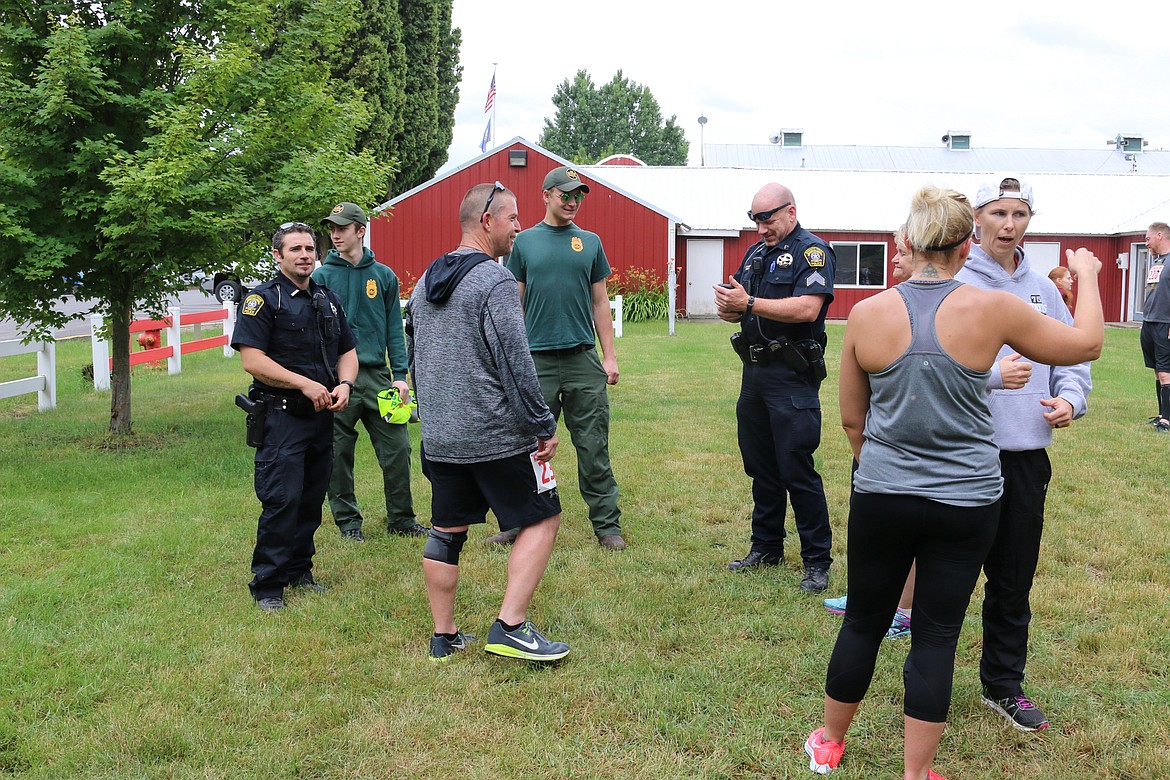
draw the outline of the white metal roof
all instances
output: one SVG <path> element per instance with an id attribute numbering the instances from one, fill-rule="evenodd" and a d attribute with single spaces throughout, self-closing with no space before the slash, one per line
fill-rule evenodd
<path id="1" fill-rule="evenodd" d="M 893 231 L 905 220 L 913 192 L 925 184 L 951 187 L 973 197 L 980 183 L 997 178 L 989 173 L 803 169 L 786 170 L 713 167 L 663 167 L 581 166 L 584 171 L 670 213 L 694 230 L 752 229 L 746 213 L 757 190 L 766 182 L 777 181 L 789 187 L 796 197 L 800 222 L 808 230 Z M 1170 219 L 1170 172 L 1165 174 L 1097 173 L 1063 173 L 1019 174 L 1034 188 L 1036 213 L 1028 229 L 1031 234 L 1083 235 L 1108 235 L 1144 232 L 1150 222 Z"/>
<path id="2" fill-rule="evenodd" d="M 768 144 L 705 144 L 704 159 L 707 166 L 776 169 L 831 169 L 846 170 L 991 173 L 1010 171 L 1023 175 L 1045 173 L 1170 174 L 1170 151 L 1148 150 L 1128 154 L 1110 146 L 1095 150 L 1004 148 L 977 148 L 954 150 L 944 147 L 857 146 L 837 145 L 809 146 L 787 146 Z"/>

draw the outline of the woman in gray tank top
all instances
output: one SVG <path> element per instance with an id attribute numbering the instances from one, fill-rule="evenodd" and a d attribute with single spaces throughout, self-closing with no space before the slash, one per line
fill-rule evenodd
<path id="1" fill-rule="evenodd" d="M 848 571 L 850 597 L 826 676 L 824 727 L 811 733 L 805 745 L 812 771 L 826 775 L 842 760 L 846 732 L 870 684 L 878 652 L 912 562 L 917 561 L 911 649 L 905 664 L 905 780 L 942 779 L 930 770 L 949 709 L 955 650 L 963 618 L 983 561 L 995 533 L 1002 482 L 986 396 L 986 378 L 1001 346 L 1009 344 L 1026 358 L 1054 365 L 1067 365 L 1097 358 L 1103 341 L 1103 322 L 1097 283 L 1100 261 L 1087 250 L 1067 251 L 1069 268 L 1082 280 L 1074 326 L 1066 326 L 1007 293 L 980 290 L 953 280 L 971 248 L 973 210 L 962 193 L 925 186 L 913 198 L 908 225 L 912 279 L 857 304 L 850 314 L 843 345 L 840 384 L 841 419 L 858 463 L 849 520 Z"/>

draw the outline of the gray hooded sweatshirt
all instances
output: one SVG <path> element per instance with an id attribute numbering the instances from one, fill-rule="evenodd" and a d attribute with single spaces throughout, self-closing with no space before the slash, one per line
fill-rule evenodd
<path id="1" fill-rule="evenodd" d="M 419 280 L 406 307 L 407 344 L 418 403 L 423 447 L 428 460 L 453 463 L 475 463 L 502 459 L 537 450 L 537 438 L 546 439 L 554 436 L 558 425 L 543 398 L 527 340 L 516 279 L 509 271 L 480 252 L 460 251 L 436 259 Z"/>
<path id="2" fill-rule="evenodd" d="M 1032 361 L 1032 373 L 1027 385 L 1017 390 L 1004 390 L 998 360 L 1016 351 L 1006 344 L 999 352 L 988 382 L 990 394 L 989 403 L 996 431 L 995 442 L 1002 451 L 1024 451 L 1048 448 L 1052 441 L 1052 429 L 1042 414 L 1051 409 L 1040 404 L 1040 400 L 1059 396 L 1072 405 L 1074 420 L 1087 412 L 1087 398 L 1092 387 L 1089 362 L 1065 367 L 1054 367 Z M 1045 276 L 1031 270 L 1030 263 L 1023 249 L 1016 248 L 1016 271 L 1010 275 L 979 247 L 974 246 L 965 265 L 954 277 L 958 280 L 981 289 L 1007 292 L 1034 306 L 1037 310 L 1066 324 L 1072 325 L 1073 318 L 1052 281 Z"/>

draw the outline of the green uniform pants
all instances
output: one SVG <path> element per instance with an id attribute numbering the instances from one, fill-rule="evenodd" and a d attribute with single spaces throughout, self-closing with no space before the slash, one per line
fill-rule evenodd
<path id="1" fill-rule="evenodd" d="M 610 415 L 605 372 L 595 349 L 589 349 L 574 355 L 560 355 L 538 352 L 532 353 L 543 395 L 552 413 L 559 420 L 563 410 L 565 423 L 577 454 L 579 487 L 581 495 L 589 510 L 589 516 L 598 537 L 621 533 L 618 487 L 611 467 L 608 445 Z"/>
<path id="2" fill-rule="evenodd" d="M 416 523 L 410 487 L 410 438 L 407 424 L 391 424 L 385 421 L 378 412 L 377 394 L 391 386 L 391 376 L 387 368 L 361 366 L 346 410 L 334 414 L 333 439 L 334 458 L 328 493 L 329 503 L 335 522 L 342 531 L 361 528 L 363 521 L 356 499 L 354 481 L 355 448 L 358 437 L 357 425 L 360 420 L 368 433 L 383 474 L 388 529 L 405 529 Z"/>

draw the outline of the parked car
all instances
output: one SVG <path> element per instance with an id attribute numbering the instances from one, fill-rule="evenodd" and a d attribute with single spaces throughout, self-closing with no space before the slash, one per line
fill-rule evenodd
<path id="1" fill-rule="evenodd" d="M 244 284 L 232 274 L 221 272 L 213 275 L 204 276 L 200 281 L 200 287 L 206 292 L 215 296 L 220 303 L 237 302 L 241 301 L 250 290 L 250 287 Z"/>

